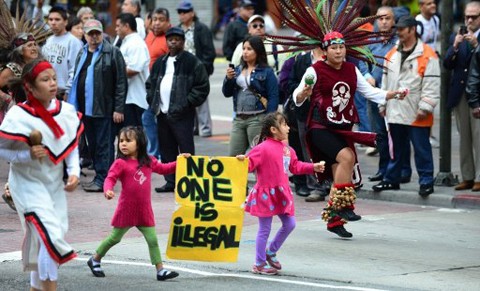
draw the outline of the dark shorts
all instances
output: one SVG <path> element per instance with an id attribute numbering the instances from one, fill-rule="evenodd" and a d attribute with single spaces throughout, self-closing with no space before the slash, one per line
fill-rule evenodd
<path id="1" fill-rule="evenodd" d="M 342 137 L 331 132 L 325 129 L 312 129 L 308 131 L 311 150 L 322 153 L 326 158 L 325 160 L 327 164 L 333 164 L 337 163 L 336 157 L 341 150 L 348 147 L 347 143 Z M 317 160 L 313 162 L 318 162 Z"/>

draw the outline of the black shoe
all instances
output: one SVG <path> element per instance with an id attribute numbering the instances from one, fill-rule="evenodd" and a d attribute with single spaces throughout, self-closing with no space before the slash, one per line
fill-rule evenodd
<path id="1" fill-rule="evenodd" d="M 379 172 L 378 171 L 375 175 L 368 177 L 369 181 L 374 182 L 378 181 L 382 181 L 383 179 L 383 174 Z"/>
<path id="2" fill-rule="evenodd" d="M 405 184 L 405 183 L 409 183 L 411 180 L 411 176 L 403 176 L 405 177 L 401 177 L 400 183 Z"/>
<path id="3" fill-rule="evenodd" d="M 345 219 L 349 221 L 356 221 L 361 220 L 361 216 L 356 214 L 352 209 L 344 209 L 340 211 L 339 210 L 338 215 Z"/>
<path id="4" fill-rule="evenodd" d="M 310 192 L 310 190 L 305 186 L 298 186 L 300 187 L 295 186 L 296 192 L 295 190 L 296 195 L 303 197 L 305 197 L 309 196 Z"/>
<path id="5" fill-rule="evenodd" d="M 378 184 L 372 187 L 372 189 L 376 192 L 380 192 L 386 190 L 399 190 L 400 188 L 399 184 L 382 181 Z"/>
<path id="6" fill-rule="evenodd" d="M 83 186 L 83 190 L 87 192 L 103 192 L 103 188 L 96 184 L 97 183 L 92 183 Z"/>
<path id="7" fill-rule="evenodd" d="M 93 257 L 90 257 L 88 261 L 87 260 L 87 265 L 88 265 L 92 273 L 95 277 L 105 277 L 105 274 L 101 268 L 101 265 L 93 266 Z"/>
<path id="8" fill-rule="evenodd" d="M 343 225 L 339 225 L 341 226 L 336 226 L 331 228 L 327 228 L 327 230 L 336 234 L 341 237 L 346 238 L 350 238 L 354 235 L 353 234 L 349 232 L 345 229 Z"/>
<path id="9" fill-rule="evenodd" d="M 161 275 L 157 273 L 157 280 L 160 281 L 164 281 L 166 280 L 175 278 L 179 276 L 179 274 L 177 272 L 173 271 L 166 271 L 165 274 Z"/>
<path id="10" fill-rule="evenodd" d="M 357 183 L 355 184 L 354 185 L 354 190 L 358 192 L 363 186 L 363 184 L 361 183 Z"/>
<path id="11" fill-rule="evenodd" d="M 421 197 L 425 198 L 427 197 L 434 192 L 434 188 L 432 184 L 427 184 L 425 185 L 420 185 L 420 187 L 419 192 L 418 192 Z"/>
<path id="12" fill-rule="evenodd" d="M 174 192 L 174 186 L 167 184 L 164 185 L 160 187 L 155 188 L 155 190 L 157 193 Z"/>
<path id="13" fill-rule="evenodd" d="M 82 158 L 80 163 L 80 167 L 83 169 L 84 168 L 88 168 L 93 165 L 93 161 L 91 159 L 83 158 Z"/>

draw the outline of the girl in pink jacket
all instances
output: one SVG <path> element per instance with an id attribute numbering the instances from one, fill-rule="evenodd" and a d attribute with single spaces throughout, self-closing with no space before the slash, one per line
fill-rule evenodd
<path id="1" fill-rule="evenodd" d="M 289 127 L 286 122 L 286 117 L 281 113 L 276 112 L 268 114 L 264 119 L 258 143 L 247 155 L 249 162 L 249 172 L 256 171 L 257 182 L 249 194 L 245 208 L 250 214 L 259 218 L 259 228 L 256 240 L 256 262 L 252 269 L 252 273 L 271 275 L 277 274 L 281 268 L 281 264 L 276 257 L 276 253 L 294 228 L 296 223 L 295 218 L 294 200 L 288 178 L 288 172 L 299 175 L 317 172 L 323 172 L 325 168 L 324 162 L 314 163 L 307 163 L 299 161 L 294 150 L 284 142 L 288 139 Z M 282 226 L 267 249 L 267 242 L 271 231 L 272 219 L 276 214 L 282 222 Z M 244 154 L 236 157 L 241 160 L 245 158 Z"/>
<path id="2" fill-rule="evenodd" d="M 94 255 L 88 260 L 87 264 L 95 277 L 106 277 L 100 264 L 101 260 L 106 254 L 110 248 L 117 244 L 131 227 L 137 227 L 144 236 L 148 245 L 151 262 L 156 268 L 156 274 L 157 280 L 162 281 L 175 278 L 179 273 L 165 269 L 162 262 L 155 229 L 155 221 L 151 201 L 151 176 L 153 172 L 164 175 L 174 173 L 176 168 L 176 162 L 163 164 L 147 154 L 147 143 L 145 135 L 141 128 L 130 126 L 122 129 L 119 134 L 118 143 L 118 157 L 112 165 L 104 184 L 104 197 L 109 200 L 115 197 L 113 189 L 118 179 L 122 183 L 122 189 L 118 204 L 111 222 L 113 229 L 111 234 L 101 242 Z M 191 154 L 181 154 L 188 158 Z"/>

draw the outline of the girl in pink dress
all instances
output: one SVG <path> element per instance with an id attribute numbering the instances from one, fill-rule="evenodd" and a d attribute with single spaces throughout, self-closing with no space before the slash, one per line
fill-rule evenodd
<path id="1" fill-rule="evenodd" d="M 176 162 L 164 164 L 147 154 L 147 143 L 145 135 L 141 128 L 130 126 L 122 129 L 119 134 L 118 157 L 112 165 L 104 184 L 104 196 L 109 200 L 115 197 L 113 189 L 117 180 L 121 181 L 122 191 L 111 223 L 113 227 L 112 234 L 102 241 L 95 254 L 87 263 L 95 277 L 106 277 L 99 263 L 110 248 L 117 244 L 131 227 L 137 227 L 146 239 L 149 249 L 151 263 L 157 267 L 157 280 L 163 281 L 179 276 L 177 272 L 166 270 L 163 266 L 155 229 L 155 221 L 151 203 L 151 178 L 152 172 L 164 175 L 175 173 Z M 181 154 L 185 157 L 190 157 L 190 154 Z"/>
<path id="2" fill-rule="evenodd" d="M 275 275 L 282 266 L 276 257 L 276 253 L 294 228 L 296 223 L 295 216 L 294 201 L 288 178 L 288 172 L 299 175 L 306 174 L 313 174 L 313 172 L 323 172 L 325 168 L 324 162 L 314 163 L 307 163 L 299 161 L 294 150 L 283 142 L 288 139 L 289 127 L 286 122 L 286 117 L 281 113 L 275 112 L 269 114 L 264 118 L 259 143 L 247 155 L 249 162 L 249 172 L 256 171 L 257 182 L 249 194 L 245 208 L 250 214 L 259 218 L 259 228 L 256 240 L 256 264 L 252 267 L 252 272 L 258 274 Z M 272 219 L 276 214 L 282 222 L 282 226 L 267 249 L 267 243 L 271 229 Z M 236 157 L 241 160 L 245 158 L 244 154 Z"/>

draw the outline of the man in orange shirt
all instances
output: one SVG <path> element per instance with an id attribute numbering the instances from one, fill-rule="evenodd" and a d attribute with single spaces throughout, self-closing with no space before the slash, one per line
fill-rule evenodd
<path id="1" fill-rule="evenodd" d="M 171 27 L 169 15 L 169 11 L 164 8 L 158 8 L 153 12 L 152 19 L 152 30 L 150 31 L 145 39 L 149 51 L 150 57 L 150 69 L 157 58 L 169 52 L 166 41 L 165 32 Z"/>
<path id="2" fill-rule="evenodd" d="M 151 69 L 156 60 L 161 56 L 167 54 L 169 51 L 167 46 L 165 32 L 171 27 L 169 15 L 169 11 L 164 8 L 156 8 L 152 15 L 152 28 L 145 39 L 150 57 L 150 63 L 149 68 Z M 156 116 L 150 109 L 144 111 L 142 118 L 142 123 L 146 133 L 148 141 L 148 154 L 160 158 L 158 146 L 158 138 Z"/>

